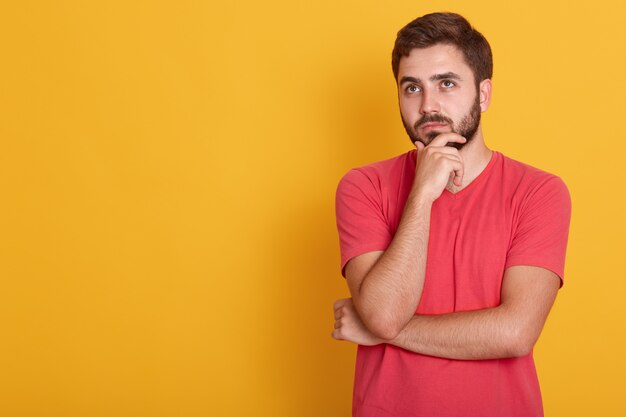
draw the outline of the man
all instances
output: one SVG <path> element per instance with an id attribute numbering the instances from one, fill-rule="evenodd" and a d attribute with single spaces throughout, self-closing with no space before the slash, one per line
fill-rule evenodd
<path id="1" fill-rule="evenodd" d="M 513 160 L 486 147 L 479 118 L 490 104 L 492 88 L 492 61 L 490 45 L 462 16 L 450 13 L 434 13 L 414 20 L 399 32 L 392 55 L 392 65 L 397 84 L 401 116 L 407 132 L 416 149 L 394 158 L 349 171 L 342 179 L 337 190 L 337 222 L 340 239 L 342 267 L 352 298 L 336 301 L 334 338 L 358 343 L 352 414 L 359 417 L 464 416 L 530 417 L 543 415 L 541 396 L 531 352 L 562 283 L 571 202 L 566 186 L 558 177 Z"/>

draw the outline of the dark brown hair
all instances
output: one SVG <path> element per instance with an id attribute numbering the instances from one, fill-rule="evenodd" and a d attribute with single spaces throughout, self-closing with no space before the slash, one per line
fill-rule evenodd
<path id="1" fill-rule="evenodd" d="M 425 48 L 439 44 L 448 44 L 456 46 L 462 53 L 466 62 L 474 74 L 476 85 L 481 81 L 492 77 L 493 67 L 492 55 L 490 45 L 482 34 L 473 28 L 465 18 L 455 13 L 431 13 L 418 18 L 409 23 L 398 32 L 392 55 L 392 67 L 394 75 L 397 82 L 400 59 L 409 55 L 414 48 Z"/>

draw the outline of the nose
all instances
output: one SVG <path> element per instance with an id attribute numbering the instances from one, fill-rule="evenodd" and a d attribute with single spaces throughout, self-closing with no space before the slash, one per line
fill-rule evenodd
<path id="1" fill-rule="evenodd" d="M 425 114 L 440 113 L 440 105 L 437 97 L 435 93 L 431 91 L 424 91 L 422 95 L 422 100 L 420 104 L 420 114 Z"/>

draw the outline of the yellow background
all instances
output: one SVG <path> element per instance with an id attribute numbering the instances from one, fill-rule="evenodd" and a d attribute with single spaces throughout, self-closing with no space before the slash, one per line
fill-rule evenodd
<path id="1" fill-rule="evenodd" d="M 1 416 L 349 416 L 355 346 L 331 340 L 333 300 L 349 294 L 339 272 L 339 253 L 334 221 L 334 191 L 340 176 L 352 167 L 387 158 L 410 149 L 398 112 L 389 56 L 397 30 L 418 15 L 441 9 L 462 12 L 490 40 L 495 56 L 494 98 L 484 120 L 487 145 L 517 159 L 560 175 L 568 185 L 574 203 L 564 285 L 535 352 L 547 416 L 623 416 L 626 368 L 624 243 L 626 207 L 624 193 L 626 14 L 620 2 L 511 2 L 323 1 L 218 2 L 186 1 L 5 1 L 0 8 L 0 410 Z"/>

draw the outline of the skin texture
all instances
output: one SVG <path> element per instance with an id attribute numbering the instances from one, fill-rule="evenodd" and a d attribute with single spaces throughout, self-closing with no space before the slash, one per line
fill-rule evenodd
<path id="1" fill-rule="evenodd" d="M 440 133 L 451 131 L 467 138 L 469 143 L 474 137 L 480 124 L 480 113 L 488 108 L 491 91 L 491 80 L 483 80 L 477 89 L 473 72 L 464 62 L 463 55 L 452 45 L 439 45 L 430 48 L 413 50 L 408 57 L 402 58 L 399 69 L 398 84 L 398 97 L 403 123 L 412 142 L 420 141 L 426 146 Z M 431 121 L 442 126 L 429 126 L 424 121 Z"/>
<path id="2" fill-rule="evenodd" d="M 374 345 L 382 343 L 389 343 L 417 353 L 451 359 L 470 360 L 505 358 L 523 356 L 529 354 L 539 336 L 561 283 L 557 275 L 543 268 L 528 266 L 515 266 L 507 269 L 503 282 L 501 304 L 497 307 L 479 310 L 438 315 L 415 315 L 396 338 L 389 340 L 375 336 L 362 322 L 350 298 L 338 300 L 334 305 L 335 323 L 333 337 L 363 345 Z"/>
<path id="3" fill-rule="evenodd" d="M 530 352 L 540 333 L 558 291 L 560 280 L 553 272 L 534 266 L 517 266 L 509 268 L 504 273 L 500 305 L 495 308 L 430 316 L 414 315 L 423 289 L 432 204 L 446 188 L 451 192 L 458 192 L 474 180 L 487 165 L 492 153 L 485 145 L 479 118 L 474 135 L 466 140 L 457 132 L 468 133 L 477 105 L 483 113 L 488 108 L 491 97 L 491 80 L 483 80 L 477 85 L 471 70 L 464 61 L 461 53 L 453 46 L 440 44 L 427 48 L 414 50 L 400 61 L 398 80 L 398 96 L 403 122 L 418 151 L 415 178 L 397 232 L 387 250 L 367 253 L 351 259 L 346 266 L 345 273 L 352 298 L 339 300 L 334 305 L 335 323 L 332 337 L 365 345 L 388 343 L 419 353 L 455 359 L 488 359 L 521 356 Z"/>

